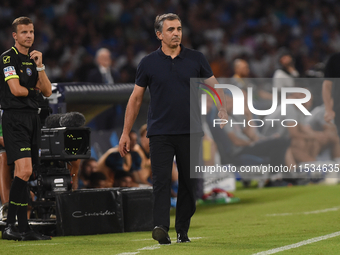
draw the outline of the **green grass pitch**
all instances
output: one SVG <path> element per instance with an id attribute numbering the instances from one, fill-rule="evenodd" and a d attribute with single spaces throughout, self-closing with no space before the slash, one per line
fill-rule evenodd
<path id="1" fill-rule="evenodd" d="M 81 254 L 113 254 L 130 255 L 137 254 L 141 255 L 158 254 L 238 254 L 253 254 L 301 242 L 309 239 L 327 235 L 340 231 L 340 185 L 331 186 L 319 185 L 311 185 L 307 186 L 257 189 L 241 189 L 233 193 L 242 200 L 238 204 L 199 206 L 192 220 L 189 236 L 193 239 L 191 243 L 176 244 L 174 225 L 174 210 L 171 214 L 171 226 L 169 234 L 172 240 L 172 245 L 160 246 L 151 237 L 151 232 L 142 232 L 84 236 L 55 237 L 50 241 L 42 241 L 20 242 L 0 240 L 0 254 L 68 254 L 72 255 Z M 276 254 L 340 254 L 340 236 L 337 236 L 280 252 Z"/>

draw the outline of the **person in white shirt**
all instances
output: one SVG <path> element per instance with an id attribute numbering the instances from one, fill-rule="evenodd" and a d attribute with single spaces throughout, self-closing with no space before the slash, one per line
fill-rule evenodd
<path id="1" fill-rule="evenodd" d="M 278 92 L 279 90 L 280 92 L 282 87 L 294 87 L 294 78 L 295 78 L 299 77 L 299 73 L 296 69 L 294 65 L 294 62 L 292 57 L 289 53 L 285 52 L 286 53 L 281 54 L 279 60 L 281 67 L 274 72 L 273 78 L 274 78 L 273 82 L 273 86 L 278 88 Z"/>

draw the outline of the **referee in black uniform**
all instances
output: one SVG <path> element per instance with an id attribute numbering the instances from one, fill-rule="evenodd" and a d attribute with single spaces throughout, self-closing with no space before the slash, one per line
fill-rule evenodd
<path id="1" fill-rule="evenodd" d="M 191 218 L 195 211 L 194 180 L 190 178 L 190 155 L 198 155 L 201 139 L 203 133 L 201 127 L 197 127 L 197 132 L 194 134 L 190 132 L 190 78 L 209 78 L 204 81 L 211 84 L 216 84 L 217 82 L 207 61 L 201 52 L 185 48 L 181 43 L 182 33 L 181 19 L 177 15 L 171 13 L 155 17 L 155 32 L 157 37 L 161 42 L 161 47 L 142 59 L 137 69 L 135 88 L 130 97 L 126 111 L 124 129 L 119 144 L 119 149 L 121 156 L 125 156 L 130 149 L 129 133 L 138 114 L 145 90 L 149 87 L 151 100 L 149 108 L 147 128 L 147 135 L 150 139 L 150 154 L 153 177 L 154 208 L 153 213 L 155 227 L 152 234 L 153 238 L 161 244 L 171 244 L 168 233 L 170 222 L 170 204 L 172 164 L 175 155 L 179 174 L 179 184 L 176 211 L 176 221 L 175 226 L 177 234 L 177 242 L 190 242 L 187 234 Z M 227 119 L 226 110 L 219 104 L 219 118 Z M 190 150 L 190 140 L 193 136 L 197 138 L 192 146 L 196 151 Z M 223 90 L 218 88 L 218 92 L 224 100 Z M 201 123 L 198 119 L 196 123 Z"/>
<path id="2" fill-rule="evenodd" d="M 32 164 L 38 163 L 40 136 L 41 129 L 38 111 L 39 100 L 42 100 L 42 95 L 49 97 L 52 93 L 51 84 L 44 70 L 45 68 L 42 62 L 42 53 L 35 50 L 28 52 L 34 41 L 34 27 L 32 21 L 27 17 L 21 17 L 14 20 L 12 24 L 13 37 L 15 41 L 15 46 L 0 55 L 1 75 L 0 79 L 1 97 L 1 107 L 3 110 L 2 123 L 4 143 L 5 143 L 8 160 L 8 165 L 15 163 L 15 177 L 12 184 L 10 192 L 7 225 L 2 234 L 2 239 L 17 240 L 47 240 L 52 238 L 43 235 L 32 230 L 28 224 L 27 215 L 27 204 L 28 202 L 27 183 L 32 173 Z M 18 220 L 18 230 L 15 226 L 16 216 Z"/>

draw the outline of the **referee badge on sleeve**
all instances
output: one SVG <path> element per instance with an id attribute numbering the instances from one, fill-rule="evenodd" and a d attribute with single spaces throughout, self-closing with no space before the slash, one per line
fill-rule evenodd
<path id="1" fill-rule="evenodd" d="M 16 75 L 16 72 L 14 66 L 7 66 L 9 67 L 5 67 L 4 70 L 4 74 L 5 78 L 9 76 Z"/>

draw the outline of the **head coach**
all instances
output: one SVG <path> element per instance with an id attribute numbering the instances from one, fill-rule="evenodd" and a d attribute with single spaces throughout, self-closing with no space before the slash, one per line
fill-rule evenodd
<path id="1" fill-rule="evenodd" d="M 175 155 L 177 164 L 179 177 L 179 187 L 177 196 L 176 217 L 175 227 L 177 234 L 177 243 L 190 242 L 187 234 L 191 218 L 195 212 L 194 179 L 190 179 L 190 155 L 198 155 L 203 132 L 200 126 L 200 119 L 195 120 L 199 127 L 195 133 L 190 132 L 190 78 L 203 78 L 205 82 L 212 85 L 217 83 L 209 64 L 203 54 L 197 51 L 185 48 L 181 43 L 182 35 L 182 26 L 180 18 L 176 14 L 168 13 L 156 17 L 154 26 L 156 35 L 161 42 L 161 46 L 155 51 L 143 58 L 137 68 L 136 83 L 127 106 L 123 131 L 119 144 L 119 150 L 122 157 L 130 150 L 129 133 L 138 114 L 146 88 L 149 87 L 150 95 L 150 102 L 147 126 L 147 135 L 150 139 L 150 154 L 153 179 L 154 209 L 153 208 L 154 228 L 151 236 L 161 244 L 172 244 L 168 234 L 170 222 L 170 204 L 172 164 Z M 220 118 L 227 119 L 227 115 L 224 103 L 218 105 Z M 224 99 L 223 89 L 218 89 L 219 96 Z M 190 151 L 190 147 L 196 149 Z M 190 145 L 190 139 L 193 144 Z"/>

